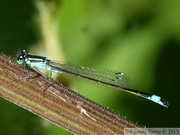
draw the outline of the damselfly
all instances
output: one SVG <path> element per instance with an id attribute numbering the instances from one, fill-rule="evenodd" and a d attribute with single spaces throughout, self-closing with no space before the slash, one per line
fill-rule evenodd
<path id="1" fill-rule="evenodd" d="M 135 95 L 143 97 L 165 107 L 168 107 L 169 103 L 168 101 L 161 97 L 153 94 L 151 94 L 137 90 L 127 88 L 127 84 L 129 79 L 126 75 L 121 72 L 118 72 L 109 70 L 94 68 L 79 66 L 77 66 L 61 62 L 58 62 L 47 59 L 46 57 L 34 55 L 30 55 L 27 50 L 23 49 L 17 59 L 18 64 L 24 64 L 25 67 L 30 67 L 36 71 L 44 76 L 46 76 L 38 69 L 45 69 L 50 71 L 50 77 L 52 73 L 52 72 L 63 73 L 71 74 L 71 75 L 88 80 L 107 86 L 134 94 Z"/>

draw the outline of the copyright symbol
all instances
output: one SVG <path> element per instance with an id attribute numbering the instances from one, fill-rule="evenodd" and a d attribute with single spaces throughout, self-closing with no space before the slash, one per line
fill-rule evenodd
<path id="1" fill-rule="evenodd" d="M 164 133 L 162 134 L 166 134 L 167 131 L 165 129 L 161 131 Z"/>

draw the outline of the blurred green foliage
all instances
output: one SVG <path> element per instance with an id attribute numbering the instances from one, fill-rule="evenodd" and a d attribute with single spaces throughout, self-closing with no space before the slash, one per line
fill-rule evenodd
<path id="1" fill-rule="evenodd" d="M 65 60 L 71 63 L 93 67 L 105 68 L 113 70 L 123 71 L 132 79 L 128 87 L 141 90 L 160 95 L 170 101 L 170 107 L 167 109 L 141 98 L 122 92 L 108 90 L 107 88 L 95 87 L 90 84 L 71 79 L 71 86 L 81 94 L 94 101 L 125 117 L 135 123 L 138 122 L 139 125 L 150 127 L 178 127 L 180 123 L 179 115 L 180 113 L 179 99 L 180 91 L 179 79 L 180 73 L 180 18 L 179 14 L 180 10 L 180 1 L 176 0 L 170 1 L 166 1 L 158 0 L 156 1 L 146 0 L 73 0 L 69 1 L 61 0 L 15 0 L 0 0 L 0 50 L 6 54 L 14 57 L 20 48 L 26 48 L 45 56 L 51 56 L 58 52 L 44 53 L 57 47 L 60 52 L 58 53 L 64 56 L 58 57 L 53 57 L 54 60 Z M 0 134 L 12 135 L 22 135 L 20 134 L 32 135 L 67 134 L 71 134 L 30 113 L 0 98 Z M 56 46 L 46 41 L 56 40 Z M 53 31 L 57 38 L 53 38 Z M 45 27 L 48 31 L 43 31 Z M 46 21 L 42 19 L 44 17 Z"/>

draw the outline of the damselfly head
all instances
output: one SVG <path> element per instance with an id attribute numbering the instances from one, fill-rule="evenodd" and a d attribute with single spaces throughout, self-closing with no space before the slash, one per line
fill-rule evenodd
<path id="1" fill-rule="evenodd" d="M 25 49 L 22 49 L 21 52 L 17 58 L 17 63 L 19 64 L 23 64 L 25 61 L 26 56 L 28 53 L 29 52 Z"/>

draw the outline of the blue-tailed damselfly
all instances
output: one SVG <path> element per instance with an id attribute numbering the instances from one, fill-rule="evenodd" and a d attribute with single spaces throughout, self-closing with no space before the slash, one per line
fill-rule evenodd
<path id="1" fill-rule="evenodd" d="M 51 74 L 53 72 L 64 73 L 62 72 L 67 73 L 75 76 L 78 77 L 92 81 L 100 84 L 124 91 L 137 95 L 152 101 L 156 103 L 165 107 L 168 107 L 169 103 L 168 101 L 161 97 L 153 94 L 151 94 L 137 90 L 131 89 L 126 87 L 127 84 L 129 79 L 126 75 L 121 72 L 118 72 L 109 70 L 94 68 L 79 66 L 77 66 L 61 62 L 58 62 L 47 59 L 46 57 L 34 55 L 30 55 L 27 50 L 23 49 L 17 59 L 18 64 L 24 64 L 25 67 L 29 66 L 36 71 L 44 76 L 46 76 L 37 68 L 41 69 L 45 69 L 50 71 Z"/>

